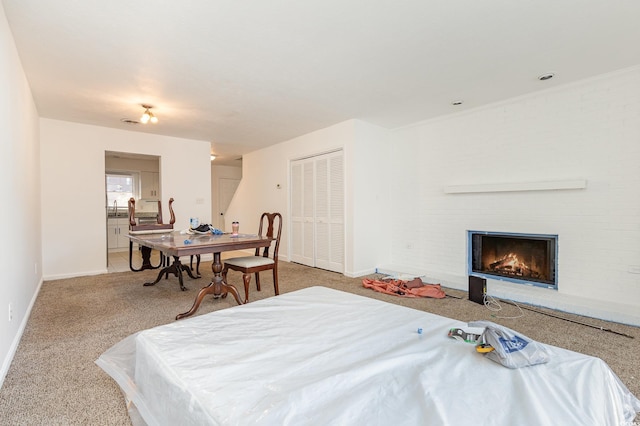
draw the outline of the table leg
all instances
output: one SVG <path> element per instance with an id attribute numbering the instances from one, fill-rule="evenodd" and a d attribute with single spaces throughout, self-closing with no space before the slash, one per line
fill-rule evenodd
<path id="1" fill-rule="evenodd" d="M 168 277 L 169 273 L 173 274 L 178 277 L 179 283 L 181 290 L 186 291 L 187 289 L 183 284 L 182 270 L 186 271 L 189 276 L 194 279 L 200 278 L 199 276 L 197 277 L 192 274 L 190 267 L 181 263 L 179 257 L 174 256 L 174 261 L 171 265 L 164 268 L 159 272 L 157 277 L 155 281 L 142 284 L 145 286 L 152 286 L 159 282 L 164 274 Z"/>
<path id="2" fill-rule="evenodd" d="M 200 290 L 195 300 L 193 305 L 189 311 L 177 315 L 175 320 L 178 320 L 192 315 L 196 312 L 205 296 L 209 294 L 213 294 L 214 298 L 225 297 L 228 293 L 232 294 L 239 305 L 243 304 L 236 288 L 232 285 L 227 284 L 223 279 L 221 272 L 223 268 L 220 253 L 218 252 L 214 254 L 212 265 L 213 278 L 210 284 Z"/>

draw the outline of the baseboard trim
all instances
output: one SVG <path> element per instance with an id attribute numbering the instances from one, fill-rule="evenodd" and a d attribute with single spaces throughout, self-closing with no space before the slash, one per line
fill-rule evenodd
<path id="1" fill-rule="evenodd" d="M 104 274 L 108 273 L 108 271 L 105 267 L 105 269 L 96 270 L 92 271 L 87 271 L 75 272 L 64 274 L 47 275 L 43 277 L 44 282 L 45 281 L 57 280 L 59 279 L 74 278 L 84 276 L 88 276 Z"/>
<path id="2" fill-rule="evenodd" d="M 487 279 L 487 295 L 529 305 L 543 307 L 560 311 L 638 327 L 640 326 L 640 315 L 637 311 L 637 307 L 632 305 L 594 299 L 573 295 L 564 294 L 555 290 L 516 284 L 506 284 L 502 281 Z M 411 279 L 415 277 L 421 277 L 426 283 L 438 283 L 445 287 L 459 290 L 468 291 L 468 276 L 443 273 L 439 272 L 431 272 L 403 265 L 384 265 L 376 269 L 377 272 L 397 277 L 401 279 Z"/>
<path id="3" fill-rule="evenodd" d="M 1 370 L 0 371 L 0 388 L 2 388 L 5 379 L 7 375 L 13 359 L 15 355 L 27 324 L 30 317 L 31 312 L 44 281 L 45 279 L 41 278 L 28 307 L 18 330 L 12 342 L 6 357 L 3 361 Z"/>

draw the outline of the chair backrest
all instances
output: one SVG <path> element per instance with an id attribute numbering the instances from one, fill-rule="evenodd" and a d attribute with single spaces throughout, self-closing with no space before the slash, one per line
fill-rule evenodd
<path id="1" fill-rule="evenodd" d="M 266 212 L 261 215 L 258 235 L 274 239 L 275 241 L 273 256 L 274 261 L 277 261 L 282 228 L 282 217 L 280 213 L 266 213 Z M 269 257 L 269 252 L 270 246 L 268 246 L 263 249 L 262 257 Z M 260 248 L 256 248 L 255 256 L 260 256 Z M 267 225 L 266 233 L 263 233 L 265 221 Z"/>
<path id="2" fill-rule="evenodd" d="M 170 220 L 169 224 L 163 224 L 161 201 L 157 200 L 158 206 L 158 212 L 156 218 L 156 224 L 139 224 L 135 217 L 135 200 L 133 197 L 128 200 L 129 231 L 143 231 L 148 230 L 169 229 L 173 229 L 173 225 L 175 222 L 175 215 L 172 206 L 174 199 L 170 197 L 169 202 Z"/>

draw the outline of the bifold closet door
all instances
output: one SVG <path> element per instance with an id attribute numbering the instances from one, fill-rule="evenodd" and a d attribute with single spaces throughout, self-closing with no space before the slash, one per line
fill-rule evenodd
<path id="1" fill-rule="evenodd" d="M 315 267 L 342 273 L 344 269 L 344 169 L 342 152 L 338 151 L 292 162 L 291 166 L 292 244 L 292 261 Z"/>
<path id="2" fill-rule="evenodd" d="M 299 160 L 291 163 L 291 261 L 310 266 L 315 266 L 313 244 L 308 243 L 313 239 L 313 208 L 314 166 L 313 161 L 307 160 Z"/>

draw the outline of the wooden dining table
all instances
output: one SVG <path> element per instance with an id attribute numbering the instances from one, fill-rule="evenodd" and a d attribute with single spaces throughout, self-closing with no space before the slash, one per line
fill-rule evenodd
<path id="1" fill-rule="evenodd" d="M 239 234 L 235 235 L 229 234 L 216 235 L 211 233 L 203 234 L 186 234 L 179 232 L 170 232 L 159 234 L 128 234 L 129 240 L 142 246 L 157 250 L 174 259 L 173 265 L 162 270 L 158 275 L 158 279 L 152 283 L 148 283 L 144 285 L 155 285 L 163 274 L 167 273 L 166 269 L 171 268 L 171 272 L 176 271 L 181 281 L 181 272 L 184 266 L 180 262 L 180 257 L 213 253 L 212 267 L 213 275 L 212 281 L 205 287 L 200 290 L 190 310 L 177 315 L 176 320 L 193 315 L 206 295 L 211 294 L 216 298 L 226 297 L 229 292 L 233 295 L 238 304 L 242 304 L 238 291 L 234 286 L 224 282 L 221 272 L 223 268 L 221 257 L 222 252 L 257 248 L 270 246 L 273 239 L 262 236 L 247 234 Z"/>

